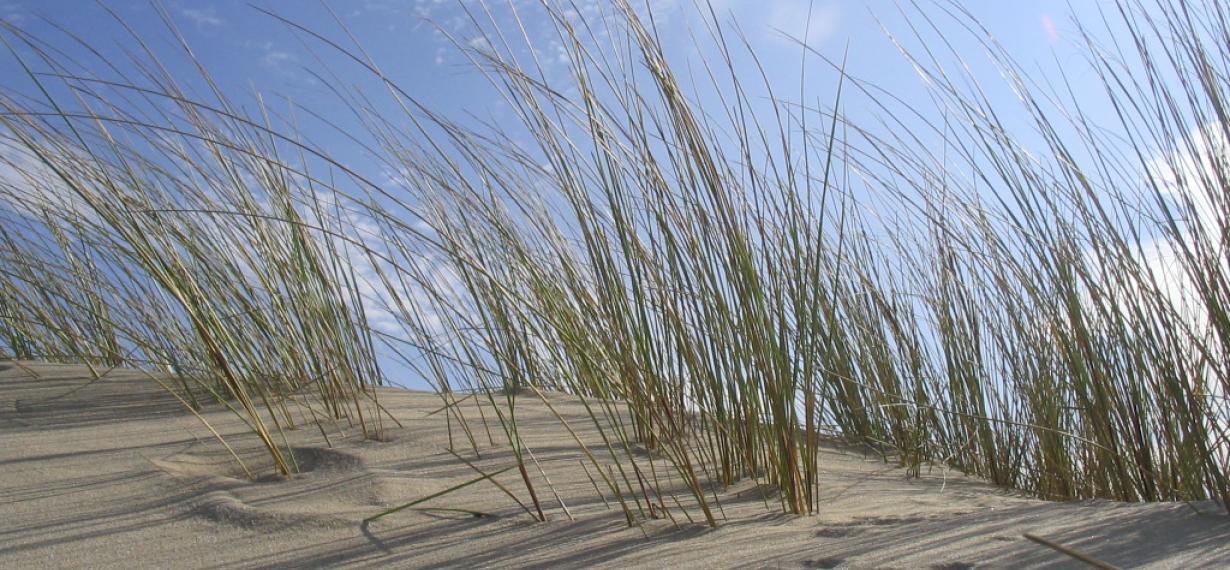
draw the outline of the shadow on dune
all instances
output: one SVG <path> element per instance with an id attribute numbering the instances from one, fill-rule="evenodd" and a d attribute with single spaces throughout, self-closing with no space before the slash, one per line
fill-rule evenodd
<path id="1" fill-rule="evenodd" d="M 822 524 L 808 530 L 794 524 L 783 524 L 778 531 L 761 520 L 731 522 L 716 531 L 698 526 L 645 534 L 622 527 L 616 519 L 604 517 L 572 522 L 533 523 L 524 521 L 452 520 L 431 525 L 394 523 L 354 529 L 362 540 L 339 539 L 301 550 L 245 559 L 240 566 L 259 568 L 321 566 L 449 565 L 457 567 L 579 567 L 614 565 L 630 567 L 659 566 L 669 561 L 685 560 L 698 567 L 823 568 L 924 568 L 945 569 L 1021 567 L 1038 568 L 1085 568 L 1083 564 L 1022 538 L 1022 532 L 1036 532 L 1122 568 L 1158 563 L 1167 564 L 1174 556 L 1201 552 L 1217 556 L 1193 562 L 1185 567 L 1219 567 L 1230 559 L 1226 549 L 1230 523 L 1224 516 L 1199 516 L 1183 505 L 1150 506 L 1122 505 L 1063 505 L 1037 504 L 994 513 L 956 516 L 938 520 L 871 520 L 851 526 L 859 531 L 834 535 Z M 464 558 L 444 558 L 461 551 Z"/>
<path id="2" fill-rule="evenodd" d="M 588 491 L 567 497 L 579 519 L 567 522 L 557 510 L 549 523 L 536 523 L 498 494 L 499 504 L 463 505 L 501 516 L 477 517 L 457 513 L 406 511 L 364 526 L 360 521 L 397 501 L 426 494 L 474 476 L 471 470 L 446 453 L 412 453 L 419 430 L 399 444 L 361 444 L 336 448 L 293 446 L 304 473 L 292 481 L 253 482 L 237 479 L 210 441 L 183 437 L 191 422 L 171 423 L 186 413 L 176 401 L 148 382 L 122 374 L 93 383 L 77 369 L 42 366 L 38 383 L 9 363 L 0 364 L 0 513 L 0 565 L 43 560 L 121 567 L 137 551 L 143 566 L 169 562 L 187 566 L 272 567 L 508 567 L 660 566 L 680 563 L 700 567 L 963 569 L 989 567 L 1080 568 L 1080 563 L 1021 537 L 1030 532 L 1119 566 L 1225 567 L 1230 564 L 1230 516 L 1199 513 L 1183 504 L 1132 505 L 1106 502 L 1059 504 L 1023 500 L 1002 506 L 943 511 L 919 502 L 914 511 L 856 511 L 854 516 L 797 517 L 775 514 L 755 506 L 769 500 L 753 487 L 722 500 L 732 515 L 718 530 L 691 523 L 674 530 L 667 521 L 654 521 L 646 531 L 627 528 L 617 506 L 610 510 Z M 902 482 L 886 467 L 866 464 L 833 492 L 847 496 L 880 492 Z M 535 446 L 541 461 L 577 465 L 578 450 L 572 445 Z M 956 480 L 947 483 L 946 497 L 985 496 L 988 488 Z M 508 449 L 483 451 L 483 462 L 510 462 Z M 182 560 L 185 551 L 202 558 Z"/>
<path id="3" fill-rule="evenodd" d="M 100 378 L 91 378 L 84 367 L 30 363 L 30 367 L 39 375 L 35 378 L 27 371 L 11 363 L 2 363 L 0 369 L 0 404 L 0 420 L 40 431 L 77 428 L 119 422 L 157 421 L 168 416 L 189 414 L 177 399 L 140 373 L 127 370 L 100 370 Z"/>

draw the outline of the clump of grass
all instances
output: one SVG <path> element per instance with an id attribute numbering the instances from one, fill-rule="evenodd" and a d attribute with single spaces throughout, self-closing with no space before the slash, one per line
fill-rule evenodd
<path id="1" fill-rule="evenodd" d="M 888 133 L 853 123 L 839 111 L 846 96 L 834 92 L 831 112 L 784 102 L 768 84 L 769 112 L 751 102 L 748 78 L 737 75 L 722 27 L 708 20 L 726 58 L 707 69 L 725 107 L 699 110 L 668 64 L 652 26 L 632 6 L 621 3 L 610 29 L 588 32 L 549 8 L 573 66 L 569 84 L 550 83 L 535 60 L 518 61 L 497 28 L 487 32 L 489 50 L 469 52 L 513 110 L 531 146 L 500 132 L 476 132 L 412 109 L 428 126 L 400 135 L 381 122 L 382 143 L 408 178 L 405 201 L 428 219 L 456 280 L 436 289 L 423 312 L 439 316 L 443 331 L 407 326 L 417 345 L 432 347 L 430 372 L 437 385 L 475 388 L 505 408 L 496 418 L 517 450 L 516 397 L 526 385 L 584 397 L 607 448 L 586 458 L 599 474 L 607 461 L 620 469 L 604 481 L 616 495 L 638 498 L 627 518 L 675 508 L 631 450 L 640 445 L 657 451 L 711 525 L 721 507 L 707 490 L 749 477 L 777 487 L 782 510 L 801 514 L 818 510 L 816 449 L 829 430 L 880 449 L 916 471 L 943 462 L 1000 484 L 1056 499 L 1179 500 L 1228 497 L 1221 282 L 1224 260 L 1224 150 L 1212 144 L 1223 131 L 1223 61 L 1222 33 L 1180 16 L 1204 8 L 1210 27 L 1225 21 L 1217 7 L 1122 2 L 1119 12 L 1142 64 L 1128 65 L 1090 40 L 1086 46 L 1129 138 L 1127 147 L 1030 82 L 976 22 L 954 7 L 919 21 L 947 16 L 979 38 L 1021 97 L 1035 131 L 1013 135 L 977 84 L 944 69 L 933 50 L 903 53 L 922 73 L 947 121 L 941 129 L 907 119 L 919 110 L 899 105 L 834 64 L 834 71 L 889 118 Z M 1173 247 L 1203 309 L 1197 322 L 1189 319 L 1148 257 L 1154 247 Z M 1178 145 L 1212 165 L 1164 189 L 1149 158 Z M 900 212 L 893 225 L 869 220 L 873 204 Z M 415 247 L 390 221 L 388 240 L 411 252 Z M 396 220 L 394 206 L 378 214 Z"/>
<path id="2" fill-rule="evenodd" d="M 21 178 L 4 182 L 7 224 L 0 253 L 4 314 L 0 336 L 18 358 L 49 358 L 165 366 L 179 379 L 178 397 L 196 407 L 203 398 L 230 406 L 264 443 L 276 471 L 287 476 L 297 471 L 284 431 L 325 418 L 346 419 L 372 437 L 384 429 L 373 389 L 381 381 L 353 272 L 340 243 L 328 238 L 346 218 L 306 165 L 275 144 L 265 119 L 243 116 L 217 90 L 209 103 L 193 101 L 139 38 L 133 40 L 142 50 L 127 74 L 114 66 L 115 79 L 97 76 L 89 65 L 69 60 L 11 27 L 6 42 L 17 42 L 34 54 L 34 62 L 12 51 L 42 95 L 42 99 L 0 98 L 0 122 L 11 167 Z M 183 42 L 168 19 L 168 29 Z"/>
<path id="3" fill-rule="evenodd" d="M 23 235 L 4 236 L 1 339 L 17 354 L 60 352 L 79 358 L 177 360 L 223 381 L 194 385 L 236 402 L 277 459 L 276 433 L 294 421 L 288 407 L 308 382 L 332 415 L 379 423 L 379 413 L 363 406 L 378 378 L 372 336 L 437 387 L 446 416 L 475 455 L 485 447 L 466 416 L 466 391 L 489 404 L 478 409 L 490 445 L 493 425 L 513 454 L 531 516 L 545 521 L 549 478 L 518 431 L 518 406 L 528 398 L 554 409 L 546 392 L 563 391 L 580 398 L 598 435 L 587 441 L 558 414 L 562 430 L 577 441 L 595 491 L 614 496 L 630 525 L 645 517 L 718 523 L 723 513 L 716 489 L 747 479 L 770 485 L 784 513 L 820 511 L 818 447 L 833 434 L 872 447 L 915 471 L 937 462 L 1050 499 L 1230 500 L 1227 391 L 1227 138 L 1225 9 L 1178 0 L 1120 1 L 1105 20 L 1132 48 L 1100 46 L 1085 32 L 1085 47 L 1119 125 L 1095 125 L 1068 94 L 1038 87 L 959 5 L 920 11 L 911 34 L 925 43 L 940 17 L 969 30 L 1018 93 L 1031 128 L 1013 133 L 975 79 L 944 66 L 942 44 L 902 53 L 921 73 L 942 121 L 883 92 L 831 61 L 840 85 L 819 109 L 737 72 L 738 39 L 711 13 L 704 20 L 721 56 L 704 70 L 719 108 L 705 108 L 697 91 L 673 72 L 649 14 L 622 0 L 600 21 L 575 21 L 552 3 L 544 6 L 572 66 L 565 82 L 548 80 L 534 54 L 520 58 L 484 7 L 470 16 L 491 47 L 466 51 L 512 110 L 519 134 L 458 124 L 425 108 L 362 52 L 280 15 L 272 17 L 367 69 L 405 116 L 386 116 L 361 95 L 333 86 L 369 130 L 370 140 L 346 133 L 404 180 L 395 191 L 370 183 L 305 142 L 239 113 L 215 90 L 210 102 L 193 100 L 154 67 L 141 74 L 153 86 L 56 71 L 81 109 L 7 99 L 3 127 L 83 207 L 65 214 L 26 197 Z M 372 267 L 405 334 L 373 333 L 363 319 L 351 247 Z M 878 109 L 886 127 L 856 122 L 842 111 L 852 98 Z M 131 116 L 121 97 L 170 105 L 177 114 Z M 117 314 L 108 299 L 136 299 L 151 293 L 166 302 Z M 1184 298 L 1154 259 L 1167 254 L 1193 294 Z M 345 210 L 355 210 L 375 229 L 367 236 L 347 235 Z M 344 192 L 310 164 L 344 173 L 359 189 Z"/>

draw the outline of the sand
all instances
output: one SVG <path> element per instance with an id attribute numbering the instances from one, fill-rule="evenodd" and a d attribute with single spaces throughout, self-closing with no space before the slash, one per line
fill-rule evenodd
<path id="1" fill-rule="evenodd" d="M 97 381 L 81 366 L 0 362 L 0 568 L 35 568 L 492 567 L 999 568 L 1012 567 L 1082 567 L 1081 563 L 1022 537 L 1026 532 L 1069 546 L 1115 566 L 1169 568 L 1230 567 L 1230 520 L 1212 504 L 1053 503 L 1026 498 L 937 467 L 913 479 L 903 470 L 857 450 L 830 447 L 821 456 L 824 502 L 821 514 L 806 517 L 781 515 L 760 490 L 747 484 L 721 492 L 723 519 L 719 528 L 664 518 L 630 529 L 611 495 L 600 499 L 579 463 L 581 451 L 540 402 L 524 397 L 519 412 L 524 436 L 571 514 L 572 521 L 538 476 L 548 523 L 535 522 L 495 486 L 482 481 L 421 506 L 475 510 L 495 515 L 481 518 L 450 511 L 402 511 L 362 526 L 363 518 L 475 478 L 475 472 L 448 454 L 449 428 L 436 395 L 383 389 L 380 400 L 406 427 L 389 431 L 385 441 L 363 441 L 350 429 L 330 433 L 331 447 L 313 426 L 288 432 L 304 473 L 294 478 L 249 481 L 199 421 L 139 371 L 113 370 Z M 216 407 L 202 413 L 254 467 L 269 473 L 258 444 L 234 415 Z M 489 471 L 512 464 L 508 450 L 489 444 L 476 416 L 472 428 L 483 444 L 479 466 Z M 552 404 L 576 426 L 584 426 L 581 407 L 568 396 L 551 395 Z M 496 477 L 512 491 L 525 493 L 514 470 Z"/>

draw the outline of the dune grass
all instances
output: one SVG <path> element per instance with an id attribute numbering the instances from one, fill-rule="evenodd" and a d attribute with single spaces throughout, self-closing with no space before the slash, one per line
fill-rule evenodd
<path id="1" fill-rule="evenodd" d="M 1086 50 L 1119 124 L 1093 125 L 1065 84 L 1035 81 L 957 4 L 920 9 L 901 50 L 921 74 L 938 121 L 920 104 L 880 91 L 837 62 L 800 45 L 800 56 L 830 63 L 839 87 L 819 100 L 735 73 L 741 37 L 711 12 L 704 20 L 723 57 L 707 64 L 703 86 L 675 75 L 647 13 L 621 0 L 606 20 L 577 22 L 552 3 L 545 8 L 572 63 L 567 80 L 549 80 L 536 60 L 513 56 L 517 34 L 471 13 L 489 47 L 465 50 L 515 115 L 517 133 L 453 122 L 425 108 L 358 48 L 278 14 L 273 19 L 365 69 L 404 114 L 387 117 L 362 94 L 331 86 L 370 135 L 347 135 L 401 177 L 396 189 L 372 183 L 293 134 L 239 112 L 216 90 L 209 100 L 191 98 L 150 59 L 134 75 L 104 80 L 49 55 L 32 79 L 60 82 L 83 111 L 69 111 L 46 88 L 44 101 L 6 98 L 0 119 L 10 140 L 31 158 L 26 180 L 2 188 L 11 211 L 0 251 L 0 346 L 21 358 L 59 356 L 90 361 L 175 363 L 188 401 L 206 395 L 234 406 L 264 440 L 280 472 L 294 472 L 277 439 L 303 405 L 313 417 L 349 418 L 367 434 L 379 434 L 377 343 L 433 384 L 460 439 L 453 451 L 477 472 L 473 484 L 493 478 L 464 458 L 496 442 L 511 449 L 527 513 L 545 521 L 551 479 L 518 434 L 517 409 L 526 398 L 551 406 L 551 390 L 579 396 L 602 443 L 586 443 L 559 415 L 561 433 L 575 439 L 596 492 L 615 501 L 630 525 L 649 517 L 719 524 L 722 509 L 715 490 L 749 478 L 774 488 L 781 512 L 820 512 L 818 447 L 834 436 L 868 446 L 917 471 L 941 464 L 1048 499 L 1230 500 L 1228 253 L 1227 9 L 1218 2 L 1120 0 L 1103 22 L 1126 35 L 1109 47 L 1084 34 Z M 1020 97 L 1020 109 L 997 109 L 974 77 L 942 62 L 963 58 L 936 39 L 938 19 L 966 26 Z M 375 285 L 403 332 L 375 331 L 366 322 L 360 285 Z M 859 124 L 842 111 L 852 99 L 881 111 L 882 124 Z M 1010 112 L 1031 120 L 1019 133 L 999 120 Z M 468 397 L 485 399 L 493 417 L 468 412 Z M 127 98 L 148 103 L 149 114 L 132 115 Z M 360 283 L 355 264 L 371 267 L 373 283 Z M 43 45 L 10 29 L 11 40 Z"/>
<path id="2" fill-rule="evenodd" d="M 151 51 L 145 51 L 120 83 L 100 81 L 87 66 L 52 55 L 42 43 L 10 27 L 8 42 L 22 42 L 51 72 L 36 72 L 21 62 L 47 99 L 26 104 L 9 97 L 0 102 L 10 165 L 19 177 L 0 188 L 7 204 L 3 258 L 4 339 L 16 357 L 165 366 L 178 380 L 177 396 L 192 406 L 216 400 L 232 408 L 264 442 L 276 471 L 289 476 L 297 470 L 283 431 L 327 418 L 345 419 L 371 437 L 384 429 L 373 389 L 381 381 L 352 274 L 334 241 L 320 239 L 309 227 L 335 227 L 342 217 L 306 172 L 287 167 L 259 121 L 238 115 L 220 92 L 210 104 L 192 102 Z"/>

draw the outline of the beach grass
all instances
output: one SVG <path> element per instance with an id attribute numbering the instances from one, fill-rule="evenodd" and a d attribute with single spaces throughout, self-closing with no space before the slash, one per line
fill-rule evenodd
<path id="1" fill-rule="evenodd" d="M 494 444 L 509 448 L 522 488 L 502 490 L 540 521 L 556 496 L 547 471 L 519 435 L 518 402 L 551 402 L 552 391 L 579 397 L 602 444 L 585 443 L 559 413 L 559 431 L 579 444 L 595 493 L 615 498 L 629 525 L 650 517 L 718 525 L 723 511 L 714 490 L 750 479 L 770 487 L 782 513 L 820 513 L 818 448 L 834 438 L 862 445 L 917 471 L 941 464 L 1045 499 L 1145 501 L 1230 500 L 1230 288 L 1230 196 L 1227 11 L 1219 2 L 1119 0 L 1101 23 L 1125 33 L 1121 45 L 1101 45 L 1083 28 L 1084 46 L 1118 124 L 1092 124 L 1064 83 L 1032 78 L 956 3 L 915 9 L 914 27 L 893 38 L 921 76 L 932 108 L 877 89 L 844 64 L 800 44 L 800 58 L 826 62 L 838 87 L 818 97 L 734 73 L 736 57 L 754 58 L 734 28 L 711 11 L 703 18 L 724 59 L 707 63 L 702 81 L 681 79 L 658 40 L 651 13 L 619 0 L 607 20 L 578 22 L 553 3 L 544 8 L 570 61 L 569 77 L 549 79 L 536 59 L 516 56 L 516 33 L 496 28 L 481 7 L 470 14 L 487 39 L 478 49 L 458 42 L 516 118 L 515 131 L 452 121 L 424 107 L 359 48 L 278 13 L 268 17 L 364 69 L 402 114 L 380 113 L 365 95 L 338 84 L 331 88 L 368 129 L 363 147 L 401 176 L 395 186 L 374 183 L 262 114 L 249 117 L 219 91 L 193 98 L 145 50 L 139 67 L 106 80 L 11 28 L 5 37 L 37 52 L 42 99 L 3 98 L 4 139 L 22 152 L 25 178 L 0 187 L 9 207 L 0 250 L 0 348 L 22 359 L 65 359 L 101 364 L 172 365 L 187 406 L 206 400 L 231 406 L 265 443 L 277 471 L 292 476 L 295 461 L 279 435 L 307 422 L 326 435 L 342 420 L 375 438 L 387 427 L 373 388 L 383 382 L 376 352 L 385 351 L 431 383 L 459 436 L 452 450 L 480 484 L 492 476 L 467 461 Z M 1019 98 L 1017 110 L 997 107 L 936 35 L 939 18 L 966 27 Z M 366 321 L 363 290 L 377 289 L 400 331 L 377 330 Z M 882 121 L 859 123 L 844 111 L 853 99 L 875 109 Z M 1010 111 L 1029 119 L 1022 129 L 1000 121 Z"/>

